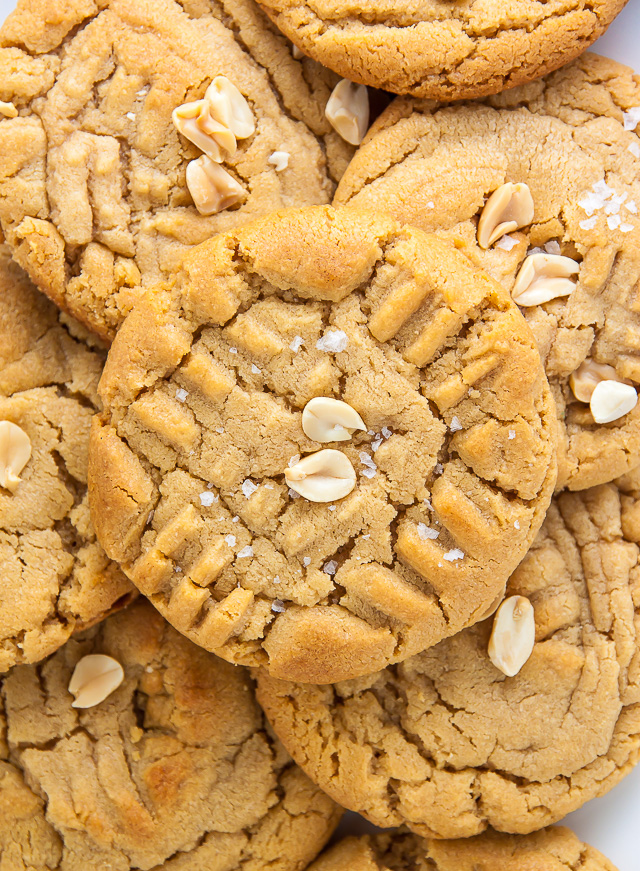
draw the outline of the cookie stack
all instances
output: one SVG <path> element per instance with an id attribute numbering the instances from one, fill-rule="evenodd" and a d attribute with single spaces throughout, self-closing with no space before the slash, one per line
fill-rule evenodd
<path id="1" fill-rule="evenodd" d="M 398 871 L 409 868 L 443 871 L 614 871 L 611 863 L 565 828 L 545 828 L 615 786 L 640 755 L 640 138 L 640 79 L 614 61 L 580 52 L 604 31 L 624 2 L 582 3 L 354 3 L 229 0 L 21 0 L 0 31 L 0 222 L 5 243 L 0 252 L 0 862 L 1 871 L 172 869 L 176 871 Z M 313 863 L 337 825 L 344 807 L 391 832 L 341 840 Z M 369 108 L 387 106 L 371 125 Z"/>

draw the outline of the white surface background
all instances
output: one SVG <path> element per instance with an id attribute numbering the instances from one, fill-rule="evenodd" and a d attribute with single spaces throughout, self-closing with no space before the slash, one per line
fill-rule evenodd
<path id="1" fill-rule="evenodd" d="M 565 821 L 581 838 L 599 849 L 617 865 L 620 871 L 640 871 L 640 765 L 626 779 L 606 796 L 589 803 L 580 810 L 570 815 Z M 625 9 L 614 22 L 606 34 L 593 46 L 596 51 L 627 64 L 640 73 L 640 0 L 630 0 Z M 12 0 L 0 0 L 0 20 L 4 20 L 15 4 Z M 352 819 L 346 820 L 341 828 L 356 829 L 360 827 L 356 815 L 349 815 Z"/>

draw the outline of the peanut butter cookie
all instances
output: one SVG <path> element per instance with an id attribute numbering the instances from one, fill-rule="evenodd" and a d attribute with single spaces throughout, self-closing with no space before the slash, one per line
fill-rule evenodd
<path id="1" fill-rule="evenodd" d="M 16 668 L 0 682 L 0 849 L 3 871 L 82 871 L 89 869 L 164 869 L 168 871 L 198 871 L 202 869 L 298 871 L 316 856 L 330 835 L 342 812 L 331 800 L 312 785 L 269 732 L 246 673 L 201 650 L 173 630 L 147 603 L 141 601 L 70 642 L 43 664 Z M 95 693 L 103 663 L 119 672 L 108 693 Z M 84 683 L 83 699 L 74 687 Z"/>
<path id="2" fill-rule="evenodd" d="M 396 101 L 379 120 L 374 134 L 356 155 L 338 190 L 335 203 L 389 211 L 394 217 L 430 232 L 445 231 L 477 263 L 501 282 L 519 303 L 535 335 L 557 405 L 560 424 L 558 488 L 582 489 L 609 481 L 636 465 L 640 456 L 640 408 L 637 404 L 637 388 L 640 383 L 640 138 L 635 131 L 640 118 L 640 79 L 624 66 L 594 55 L 588 55 L 542 80 L 486 100 L 449 107 L 404 99 Z"/>
<path id="3" fill-rule="evenodd" d="M 17 663 L 38 661 L 57 649 L 73 632 L 91 625 L 132 598 L 136 590 L 98 545 L 90 520 L 87 493 L 87 459 L 91 418 L 98 406 L 97 387 L 105 356 L 74 339 L 59 321 L 59 312 L 10 260 L 5 246 L 1 246 L 0 257 L 0 673 Z"/>
<path id="4" fill-rule="evenodd" d="M 490 826 L 502 831 L 526 834 L 563 818 L 592 798 L 605 794 L 629 772 L 640 756 L 640 470 L 616 483 L 555 497 L 536 542 L 510 579 L 506 595 L 530 601 L 535 615 L 535 646 L 515 677 L 506 677 L 488 655 L 494 620 L 489 619 L 446 640 L 434 648 L 371 677 L 327 687 L 287 683 L 261 673 L 258 696 L 275 729 L 298 763 L 334 798 L 382 827 L 405 824 L 421 836 L 455 838 L 474 836 Z M 503 638 L 504 653 L 519 637 Z"/>
<path id="5" fill-rule="evenodd" d="M 484 615 L 531 544 L 544 516 L 555 481 L 555 410 L 530 330 L 506 292 L 447 243 L 373 214 L 321 207 L 284 211 L 202 244 L 187 255 L 170 291 L 150 294 L 128 317 L 112 347 L 100 386 L 105 411 L 94 424 L 90 464 L 91 509 L 102 546 L 173 625 L 199 644 L 236 663 L 267 666 L 273 675 L 320 683 L 368 674 L 432 645 Z"/>
<path id="6" fill-rule="evenodd" d="M 324 854 L 307 871 L 501 871 L 617 871 L 613 864 L 597 850 L 581 841 L 572 831 L 563 827 L 553 827 L 522 837 L 489 831 L 477 837 L 457 840 L 428 840 L 404 833 L 391 833 L 372 837 L 346 838 Z"/>
<path id="7" fill-rule="evenodd" d="M 626 0 L 600 0 L 596 4 L 579 0 L 519 0 L 509 3 L 480 0 L 368 0 L 362 3 L 351 0 L 259 0 L 260 4 L 288 37 L 306 53 L 352 81 L 418 97 L 451 100 L 484 96 L 528 82 L 561 66 L 578 55 L 601 35 L 626 4 Z"/>
<path id="8" fill-rule="evenodd" d="M 0 123 L 0 222 L 17 261 L 55 302 L 109 341 L 143 288 L 173 272 L 185 249 L 218 233 L 283 206 L 326 203 L 353 149 L 332 129 L 323 112 L 337 78 L 308 59 L 295 60 L 291 45 L 249 0 L 184 0 L 182 6 L 172 0 L 86 0 L 62 3 L 58 0 L 21 0 L 0 31 L 0 98 L 6 103 Z"/>

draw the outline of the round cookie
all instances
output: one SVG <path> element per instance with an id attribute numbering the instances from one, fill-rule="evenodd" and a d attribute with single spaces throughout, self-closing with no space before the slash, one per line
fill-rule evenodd
<path id="1" fill-rule="evenodd" d="M 0 851 L 6 871 L 85 871 L 88 867 L 120 870 L 161 867 L 167 871 L 201 871 L 205 869 L 298 871 L 317 855 L 340 818 L 341 810 L 307 779 L 268 730 L 247 674 L 196 647 L 173 629 L 143 600 L 72 641 L 43 664 L 16 668 L 0 682 Z M 124 682 L 95 707 L 77 709 L 67 688 L 77 663 L 85 656 L 98 654 L 114 658 L 124 669 Z"/>
<path id="2" fill-rule="evenodd" d="M 570 388 L 570 376 L 587 359 L 614 367 L 613 378 L 640 384 L 640 313 L 637 300 L 640 283 L 640 138 L 633 130 L 640 118 L 640 79 L 624 66 L 594 55 L 587 55 L 545 79 L 485 101 L 446 107 L 410 100 L 397 100 L 377 122 L 376 131 L 355 156 L 337 191 L 336 203 L 372 210 L 383 208 L 397 219 L 431 232 L 444 230 L 475 261 L 511 291 L 528 253 L 534 248 L 565 255 L 579 262 L 578 285 L 571 295 L 522 309 L 536 337 L 556 403 L 560 422 L 558 488 L 582 489 L 609 481 L 633 467 L 640 455 L 640 406 L 609 424 L 596 424 L 588 404 L 578 401 Z M 507 182 L 528 184 L 534 203 L 533 222 L 484 251 L 476 245 L 477 224 L 488 196 Z"/>
<path id="3" fill-rule="evenodd" d="M 260 4 L 282 31 L 306 53 L 348 79 L 397 93 L 442 100 L 453 100 L 485 96 L 528 82 L 561 66 L 578 55 L 601 35 L 626 4 L 626 0 L 602 0 L 595 4 L 587 4 L 581 0 L 552 0 L 544 3 L 528 0 L 507 4 L 468 0 L 452 3 L 445 0 L 370 0 L 365 4 L 344 0 L 258 0 Z"/>
<path id="4" fill-rule="evenodd" d="M 489 831 L 477 837 L 457 840 L 425 840 L 410 834 L 398 833 L 346 838 L 329 850 L 310 866 L 308 871 L 421 871 L 568 871 L 617 871 L 613 864 L 597 850 L 581 841 L 572 831 L 563 827 L 553 827 L 525 836 L 515 836 Z"/>
<path id="5" fill-rule="evenodd" d="M 88 349 L 59 322 L 59 313 L 10 260 L 5 246 L 0 247 L 0 457 L 0 673 L 17 663 L 38 661 L 57 649 L 73 632 L 91 625 L 131 599 L 136 591 L 115 564 L 108 560 L 97 540 L 90 520 L 87 493 L 87 470 L 90 421 L 98 405 L 97 386 L 105 354 Z M 23 468 L 18 468 L 5 433 L 19 427 L 17 436 L 31 454 Z"/>
<path id="6" fill-rule="evenodd" d="M 525 834 L 557 821 L 592 798 L 605 794 L 629 772 L 640 756 L 640 470 L 617 483 L 555 497 L 535 543 L 509 581 L 507 595 L 525 595 L 534 607 L 536 642 L 529 660 L 515 677 L 507 677 L 491 663 L 487 651 L 493 621 L 489 619 L 404 662 L 370 677 L 326 687 L 287 683 L 261 673 L 258 696 L 278 735 L 309 776 L 340 803 L 384 827 L 405 824 L 420 835 L 455 839 L 479 834 L 489 826 L 502 831 Z"/>
<path id="7" fill-rule="evenodd" d="M 110 352 L 100 387 L 105 412 L 94 423 L 90 462 L 91 505 L 97 532 L 107 552 L 176 628 L 204 647 L 235 663 L 267 666 L 273 675 L 323 684 L 372 672 L 432 645 L 483 616 L 530 545 L 544 517 L 555 481 L 555 412 L 531 333 L 505 291 L 446 242 L 374 215 L 319 207 L 284 211 L 214 239 L 189 252 L 168 294 L 152 293 L 129 315 Z M 347 468 L 341 487 L 351 474 L 351 491 L 337 491 L 335 478 L 324 501 L 307 501 L 288 489 L 284 475 L 322 449 Z M 304 429 L 303 409 L 318 396 L 348 404 L 364 426 L 341 441 L 318 441 Z"/>
<path id="8" fill-rule="evenodd" d="M 281 207 L 326 203 L 353 150 L 330 126 L 323 111 L 337 77 L 308 59 L 294 60 L 291 45 L 249 0 L 184 0 L 182 6 L 172 0 L 108 0 L 61 4 L 58 0 L 21 0 L 0 31 L 0 99 L 11 103 L 0 123 L 0 148 L 4 156 L 0 182 L 0 223 L 16 259 L 51 299 L 109 341 L 143 288 L 172 273 L 185 250 L 213 235 Z M 226 76 L 246 98 L 257 130 L 237 143 L 237 152 L 225 159 L 222 174 L 231 175 L 231 187 L 241 187 L 237 204 L 207 217 L 197 210 L 187 185 L 187 168 L 202 152 L 178 132 L 171 119 L 174 108 L 199 99 L 216 76 Z M 288 154 L 285 168 L 270 161 L 276 151 Z"/>

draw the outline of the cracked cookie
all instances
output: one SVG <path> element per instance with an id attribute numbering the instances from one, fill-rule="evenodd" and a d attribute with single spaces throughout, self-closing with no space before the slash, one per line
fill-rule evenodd
<path id="1" fill-rule="evenodd" d="M 99 388 L 105 411 L 94 423 L 90 455 L 91 506 L 98 536 L 107 552 L 176 628 L 200 645 L 235 663 L 266 666 L 276 676 L 321 683 L 367 674 L 420 651 L 484 616 L 541 526 L 555 481 L 555 410 L 530 330 L 505 291 L 446 242 L 373 214 L 319 207 L 284 211 L 204 243 L 188 253 L 167 294 L 151 293 L 128 317 L 112 347 Z"/>
<path id="2" fill-rule="evenodd" d="M 507 677 L 492 664 L 487 651 L 493 621 L 483 621 L 419 655 L 368 678 L 322 687 L 278 681 L 261 672 L 258 697 L 282 742 L 312 779 L 340 803 L 384 827 L 404 824 L 420 835 L 455 839 L 477 835 L 488 827 L 522 835 L 556 822 L 591 799 L 607 792 L 629 772 L 640 756 L 640 473 L 640 469 L 615 483 L 555 497 L 544 524 L 531 549 L 509 580 L 506 594 L 529 598 L 535 613 L 536 642 L 530 658 L 515 677 Z"/>
<path id="3" fill-rule="evenodd" d="M 267 729 L 248 675 L 198 648 L 173 630 L 147 602 L 140 601 L 83 635 L 73 637 L 58 653 L 39 665 L 18 667 L 0 681 L 0 853 L 5 871 L 84 871 L 89 868 L 121 870 L 162 868 L 166 871 L 200 871 L 204 869 L 297 871 L 313 859 L 329 837 L 342 812 L 306 778 Z M 78 661 L 95 654 L 115 658 L 124 671 L 124 682 L 102 702 L 87 709 L 75 709 L 68 687 Z"/>
<path id="4" fill-rule="evenodd" d="M 4 156 L 0 177 L 0 222 L 14 256 L 46 295 L 108 341 L 145 287 L 173 273 L 185 249 L 210 237 L 281 207 L 326 203 L 353 150 L 328 123 L 323 111 L 338 77 L 306 58 L 295 60 L 290 44 L 249 0 L 136 0 L 84 0 L 72 3 L 55 0 L 21 0 L 0 31 L 0 98 L 14 107 L 0 122 L 0 148 Z M 213 161 L 176 129 L 171 114 L 184 103 L 197 104 L 217 77 L 227 77 L 249 110 L 255 130 L 238 141 L 209 120 L 200 118 L 209 134 L 219 133 L 229 147 Z M 218 105 L 218 117 L 226 117 L 227 107 Z"/>
<path id="5" fill-rule="evenodd" d="M 507 835 L 491 831 L 473 838 L 454 840 L 428 840 L 400 832 L 371 836 L 346 838 L 324 854 L 309 867 L 308 871 L 502 871 L 617 871 L 613 864 L 597 850 L 581 841 L 573 832 L 564 827 L 552 827 L 526 836 Z"/>
<path id="6" fill-rule="evenodd" d="M 594 55 L 588 55 L 544 79 L 487 100 L 450 107 L 405 99 L 395 101 L 378 121 L 375 132 L 355 156 L 337 191 L 335 203 L 373 210 L 383 208 L 398 220 L 450 236 L 479 265 L 500 281 L 516 298 L 535 335 L 556 402 L 560 424 L 558 488 L 582 489 L 610 481 L 634 467 L 640 455 L 640 405 L 636 405 L 640 371 L 640 174 L 640 138 L 635 131 L 640 118 L 640 79 L 624 66 Z M 528 186 L 533 214 L 520 203 L 520 220 L 500 220 L 518 186 Z M 598 381 L 618 382 L 597 388 L 596 399 L 614 402 L 613 417 L 589 403 Z M 586 368 L 593 378 L 579 389 Z"/>
<path id="7" fill-rule="evenodd" d="M 98 406 L 97 386 L 105 355 L 84 346 L 60 323 L 58 310 L 30 284 L 25 275 L 10 260 L 5 246 L 0 247 L 0 567 L 0 673 L 18 663 L 38 661 L 56 650 L 72 633 L 91 625 L 131 599 L 136 591 L 98 544 L 90 520 L 87 493 L 87 459 L 91 418 Z"/>
<path id="8" fill-rule="evenodd" d="M 626 4 L 626 0 L 545 0 L 519 0 L 515 3 L 487 2 L 483 0 L 465 0 L 453 3 L 445 0 L 371 0 L 367 3 L 339 0 L 258 0 L 260 5 L 287 36 L 304 52 L 350 80 L 401 94 L 443 100 L 454 100 L 488 95 L 528 82 L 561 66 L 581 53 L 600 36 Z"/>

